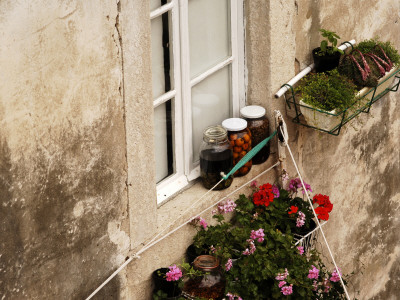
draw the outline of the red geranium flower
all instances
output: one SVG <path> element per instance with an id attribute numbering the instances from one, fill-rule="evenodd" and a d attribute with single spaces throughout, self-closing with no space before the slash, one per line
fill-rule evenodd
<path id="1" fill-rule="evenodd" d="M 318 194 L 313 197 L 313 203 L 317 203 L 319 205 L 315 210 L 316 214 L 318 214 L 318 219 L 323 220 L 328 220 L 329 218 L 329 213 L 331 212 L 333 208 L 333 204 L 330 202 L 329 197 L 330 196 L 319 194 Z"/>
<path id="2" fill-rule="evenodd" d="M 291 214 L 297 213 L 298 209 L 298 207 L 296 206 L 291 206 L 291 210 L 287 213 L 290 215 Z"/>
<path id="3" fill-rule="evenodd" d="M 260 186 L 258 191 L 253 194 L 253 201 L 255 205 L 260 206 L 258 205 L 263 205 L 267 207 L 272 201 L 273 203 L 274 195 L 272 191 L 272 185 L 268 183 Z"/>

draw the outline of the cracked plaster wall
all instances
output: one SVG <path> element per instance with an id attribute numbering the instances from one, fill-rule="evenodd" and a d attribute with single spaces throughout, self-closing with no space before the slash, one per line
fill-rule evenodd
<path id="1" fill-rule="evenodd" d="M 1 77 L 0 84 L 0 255 L 0 299 L 81 299 L 88 295 L 114 270 L 120 265 L 131 247 L 136 247 L 155 231 L 157 216 L 155 199 L 152 129 L 152 115 L 150 59 L 150 22 L 148 18 L 148 1 L 135 0 L 98 4 L 94 1 L 37 1 L 15 2 L 6 0 L 0 3 L 0 33 L 2 37 L 0 52 Z M 336 138 L 288 123 L 291 145 L 301 170 L 316 191 L 330 195 L 335 207 L 329 224 L 325 226 L 328 239 L 344 272 L 355 271 L 350 292 L 360 291 L 358 299 L 395 299 L 399 291 L 399 219 L 395 214 L 400 202 L 399 177 L 399 110 L 395 104 L 400 96 L 393 93 L 374 105 L 371 114 L 362 116 Z M 283 99 L 273 99 L 273 94 L 298 71 L 310 63 L 310 50 L 319 43 L 318 28 L 323 27 L 337 31 L 344 40 L 355 38 L 360 40 L 378 35 L 384 40 L 391 39 L 400 50 L 399 5 L 397 0 L 375 1 L 319 1 L 315 0 L 283 1 L 245 0 L 246 29 L 246 60 L 248 79 L 247 102 L 265 106 L 271 119 L 274 108 L 285 112 Z M 153 270 L 152 264 L 165 265 L 179 261 L 191 234 L 190 230 L 184 230 L 143 256 L 141 261 L 128 267 L 128 278 L 124 272 L 99 292 L 97 299 L 141 299 L 149 294 L 150 283 L 148 274 Z M 170 202 L 169 214 L 173 215 L 176 211 L 174 202 Z M 193 188 L 179 195 L 182 200 L 193 192 Z M 128 294 L 124 289 L 127 285 L 132 287 Z M 288 159 L 288 169 L 295 174 Z"/>
<path id="2" fill-rule="evenodd" d="M 0 34 L 1 38 L 0 57 L 0 243 L 0 299 L 81 299 L 89 295 L 110 273 L 117 266 L 123 262 L 130 245 L 129 226 L 127 222 L 126 163 L 125 132 L 123 114 L 121 50 L 118 33 L 118 6 L 116 2 L 104 2 L 100 5 L 95 1 L 6 1 L 0 1 Z M 114 280 L 99 293 L 99 298 L 117 298 L 123 294 L 119 287 L 124 281 L 124 275 Z"/>

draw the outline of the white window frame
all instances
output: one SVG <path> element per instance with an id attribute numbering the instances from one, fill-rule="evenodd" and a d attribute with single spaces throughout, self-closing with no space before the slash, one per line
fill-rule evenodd
<path id="1" fill-rule="evenodd" d="M 154 10 L 150 14 L 150 18 L 153 19 L 160 16 L 164 13 L 171 12 L 172 34 L 170 38 L 172 42 L 174 76 L 173 80 L 175 88 L 155 99 L 153 103 L 154 109 L 158 106 L 174 98 L 174 153 L 175 173 L 166 178 L 157 184 L 157 203 L 160 204 L 168 198 L 188 185 L 189 182 L 200 176 L 200 167 L 193 162 L 191 88 L 226 66 L 231 65 L 231 82 L 232 112 L 235 117 L 239 116 L 240 108 L 245 105 L 244 55 L 244 35 L 243 0 L 230 0 L 231 16 L 230 20 L 231 24 L 231 56 L 192 79 L 190 77 L 190 67 L 188 19 L 188 0 L 171 0 L 170 2 Z"/>

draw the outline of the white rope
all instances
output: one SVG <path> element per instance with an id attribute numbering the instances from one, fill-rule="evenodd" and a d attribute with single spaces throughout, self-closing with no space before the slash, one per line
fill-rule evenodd
<path id="1" fill-rule="evenodd" d="M 111 280 L 124 268 L 135 258 L 140 258 L 139 254 L 141 254 L 153 246 L 157 244 L 166 238 L 186 225 L 194 219 L 198 217 L 219 203 L 232 195 L 244 187 L 249 185 L 253 181 L 274 168 L 280 164 L 279 160 L 273 165 L 269 168 L 265 170 L 227 195 L 214 203 L 199 213 L 163 236 L 155 240 L 158 236 L 166 230 L 164 230 L 156 235 L 156 236 L 134 255 L 130 257 L 112 274 L 93 292 L 90 296 L 85 299 L 89 300 Z M 182 215 L 192 208 L 196 204 L 218 185 L 224 179 L 221 179 L 218 183 L 209 190 L 187 209 L 186 209 Z M 175 223 L 175 221 L 169 225 L 164 228 L 167 228 Z"/>
<path id="2" fill-rule="evenodd" d="M 224 179 L 222 179 L 204 194 L 196 201 L 184 211 L 181 215 L 183 215 L 188 212 L 198 203 L 207 195 L 221 183 Z M 172 222 L 166 226 L 164 226 L 164 229 L 156 235 L 146 244 L 143 246 L 145 247 L 149 245 L 161 235 L 171 226 L 176 222 L 176 218 L 175 221 Z M 221 175 L 222 177 L 225 175 Z"/>
<path id="3" fill-rule="evenodd" d="M 295 161 L 289 145 L 286 140 L 287 148 L 292 159 L 294 165 L 296 169 L 298 175 L 300 179 L 304 190 L 307 196 L 310 205 L 312 209 L 319 228 L 324 240 L 335 267 L 338 275 L 339 275 L 340 280 L 346 295 L 347 299 L 350 300 L 347 290 L 337 265 L 332 252 L 330 248 L 317 216 L 313 207 L 313 205 L 307 190 L 305 186 L 304 182 L 297 165 Z"/>

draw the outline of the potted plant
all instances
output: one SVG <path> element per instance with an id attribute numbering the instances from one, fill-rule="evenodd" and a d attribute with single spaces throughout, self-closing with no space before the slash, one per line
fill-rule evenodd
<path id="1" fill-rule="evenodd" d="M 349 108 L 355 108 L 358 97 L 356 96 L 357 90 L 355 85 L 346 77 L 342 75 L 335 69 L 326 73 L 310 73 L 301 80 L 296 92 L 301 93 L 300 105 L 300 109 L 307 123 L 312 126 L 325 130 L 330 131 L 340 124 L 343 118 L 343 114 L 345 114 Z"/>
<path id="2" fill-rule="evenodd" d="M 177 300 L 186 299 L 180 295 L 182 295 L 182 289 L 184 286 L 184 279 L 188 279 L 201 276 L 205 274 L 199 270 L 195 270 L 189 263 L 183 262 L 177 265 L 176 264 L 172 265 L 167 268 L 160 268 L 156 270 L 152 273 L 152 277 L 154 285 L 153 296 L 154 300 L 168 299 L 173 300 L 171 299 Z"/>
<path id="3" fill-rule="evenodd" d="M 327 38 L 322 40 L 319 47 L 312 50 L 313 59 L 314 61 L 314 65 L 316 72 L 324 72 L 332 70 L 336 68 L 339 64 L 340 56 L 345 52 L 337 47 L 337 43 L 340 38 L 336 33 L 325 29 L 320 29 L 322 37 Z"/>
<path id="4" fill-rule="evenodd" d="M 253 184 L 253 191 L 250 196 L 240 195 L 236 201 L 225 202 L 220 204 L 214 212 L 214 218 L 218 224 L 203 226 L 197 223 L 198 232 L 194 238 L 194 245 L 212 244 L 212 254 L 218 257 L 225 272 L 226 284 L 226 299 L 277 299 L 288 295 L 290 299 L 345 299 L 344 290 L 338 279 L 338 274 L 333 270 L 328 271 L 316 250 L 310 250 L 305 255 L 303 247 L 294 245 L 293 228 L 310 226 L 311 215 L 312 211 L 308 203 L 296 195 L 302 192 L 302 186 L 298 180 L 289 181 L 289 186 L 285 189 L 269 184 Z M 315 204 L 323 207 L 318 213 L 325 218 L 332 208 L 324 195 L 319 195 Z M 228 221 L 224 217 L 227 212 L 232 213 L 232 218 Z M 311 187 L 306 184 L 306 190 L 311 191 Z M 238 260 L 233 259 L 239 254 Z"/>
<path id="5" fill-rule="evenodd" d="M 349 53 L 342 57 L 339 64 L 338 71 L 352 80 L 360 90 L 359 95 L 362 96 L 366 95 L 366 98 L 370 100 L 373 94 L 377 96 L 389 88 L 392 83 L 394 78 L 393 74 L 396 73 L 400 65 L 400 55 L 390 42 L 382 42 L 376 39 L 369 39 L 361 42 Z M 376 87 L 375 93 L 369 88 L 364 87 Z"/>
<path id="6" fill-rule="evenodd" d="M 153 299 L 157 300 L 160 299 L 178 299 L 182 292 L 181 287 L 182 276 L 182 272 L 178 266 L 174 265 L 168 268 L 160 268 L 152 272 L 152 278 L 154 285 Z"/>

